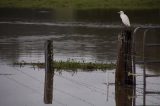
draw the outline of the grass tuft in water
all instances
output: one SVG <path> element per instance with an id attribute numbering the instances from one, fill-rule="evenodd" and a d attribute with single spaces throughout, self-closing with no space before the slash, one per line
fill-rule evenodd
<path id="1" fill-rule="evenodd" d="M 52 67 L 58 70 L 75 70 L 79 69 L 86 70 L 108 70 L 115 69 L 116 65 L 113 63 L 98 63 L 94 62 L 96 63 L 90 62 L 81 62 L 72 60 L 69 60 L 65 61 L 53 61 L 53 65 Z M 45 63 L 28 63 L 23 61 L 21 62 L 15 62 L 14 65 L 19 65 L 20 67 L 26 65 L 30 65 L 34 67 L 41 68 L 45 68 Z"/>

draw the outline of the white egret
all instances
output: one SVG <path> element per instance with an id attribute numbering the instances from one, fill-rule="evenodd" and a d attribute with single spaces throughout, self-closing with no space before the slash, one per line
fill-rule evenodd
<path id="1" fill-rule="evenodd" d="M 125 26 L 130 27 L 131 26 L 130 23 L 128 16 L 126 14 L 125 15 L 123 11 L 121 11 L 117 13 L 121 14 L 120 15 L 120 17 L 122 21 Z"/>

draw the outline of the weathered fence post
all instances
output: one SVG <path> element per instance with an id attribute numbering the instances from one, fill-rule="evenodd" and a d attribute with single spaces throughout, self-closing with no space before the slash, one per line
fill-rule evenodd
<path id="1" fill-rule="evenodd" d="M 132 31 L 130 30 L 124 30 L 120 35 L 119 33 L 118 40 L 118 55 L 117 64 L 116 73 L 115 84 L 122 85 L 133 85 L 134 83 L 133 76 L 131 75 L 132 73 Z"/>
<path id="2" fill-rule="evenodd" d="M 135 97 L 134 92 L 134 87 L 136 86 L 127 87 L 123 86 L 115 85 L 116 90 L 115 88 L 115 94 L 116 106 L 136 106 L 134 105 L 133 105 L 135 101 L 134 102 Z"/>
<path id="3" fill-rule="evenodd" d="M 53 44 L 51 40 L 47 40 L 45 44 L 45 77 L 44 92 L 44 103 L 47 104 L 52 104 L 53 96 L 53 79 L 54 75 L 53 60 Z"/>

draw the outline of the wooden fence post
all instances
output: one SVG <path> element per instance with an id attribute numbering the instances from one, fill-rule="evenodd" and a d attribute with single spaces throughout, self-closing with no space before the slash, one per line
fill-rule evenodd
<path id="1" fill-rule="evenodd" d="M 45 44 L 45 77 L 44 92 L 44 103 L 47 104 L 52 104 L 53 96 L 53 81 L 54 75 L 53 60 L 53 44 L 51 40 L 47 40 Z"/>
<path id="2" fill-rule="evenodd" d="M 115 84 L 122 85 L 133 85 L 134 83 L 133 76 L 130 74 L 133 73 L 132 70 L 132 31 L 130 30 L 124 30 L 120 35 L 119 33 L 118 40 L 118 55 L 117 64 L 116 71 L 115 80 Z"/>
<path id="3" fill-rule="evenodd" d="M 135 101 L 134 99 L 135 99 L 134 91 L 134 87 L 136 86 L 128 87 L 123 86 L 115 85 L 115 94 L 116 106 L 133 106 L 133 105 Z"/>

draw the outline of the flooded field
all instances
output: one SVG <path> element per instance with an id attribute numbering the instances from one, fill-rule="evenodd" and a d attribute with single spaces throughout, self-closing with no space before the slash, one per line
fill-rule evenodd
<path id="1" fill-rule="evenodd" d="M 0 106 L 45 106 L 50 104 L 44 104 L 44 87 L 45 73 L 44 69 L 40 69 L 29 66 L 19 67 L 13 66 L 13 63 L 25 61 L 26 62 L 44 62 L 44 44 L 46 40 L 51 39 L 53 40 L 54 52 L 54 60 L 61 60 L 65 61 L 69 59 L 73 59 L 77 61 L 106 63 L 109 62 L 116 62 L 117 56 L 117 41 L 118 33 L 120 33 L 123 28 L 119 15 L 116 10 L 72 10 L 68 9 L 46 10 L 11 9 L 10 9 L 0 9 L 0 86 Z M 87 71 L 83 70 L 71 71 L 56 71 L 54 76 L 53 85 L 53 102 L 52 106 L 125 106 L 132 106 L 143 105 L 144 101 L 143 96 L 143 80 L 142 76 L 137 77 L 136 96 L 129 97 L 120 93 L 115 92 L 115 69 L 113 70 L 108 70 L 104 71 L 98 70 Z M 126 11 L 126 13 L 129 17 L 133 27 L 144 26 L 160 26 L 160 11 L 156 10 L 152 11 L 147 10 L 143 11 Z M 147 89 L 150 90 L 159 91 L 160 83 L 160 77 L 150 78 L 147 81 Z M 147 105 L 160 105 L 160 95 L 156 94 L 147 96 L 145 101 Z M 156 48 L 152 51 L 148 49 L 147 53 L 150 59 L 160 59 L 160 48 Z M 147 67 L 147 74 L 160 74 L 159 66 L 151 65 Z M 136 55 L 141 57 L 141 46 L 142 36 L 140 32 L 137 38 L 137 43 L 139 54 Z M 127 103 L 121 101 L 124 96 L 131 99 L 136 98 L 134 102 L 130 101 Z M 160 43 L 159 36 L 149 38 L 150 42 L 152 40 L 155 42 Z M 143 65 L 138 65 L 136 66 L 138 74 L 142 73 Z M 152 32 L 152 34 L 159 35 L 159 30 L 158 30 Z"/>

